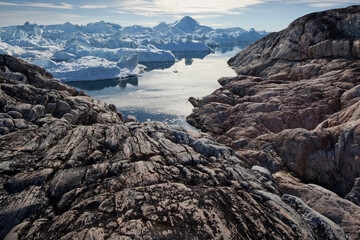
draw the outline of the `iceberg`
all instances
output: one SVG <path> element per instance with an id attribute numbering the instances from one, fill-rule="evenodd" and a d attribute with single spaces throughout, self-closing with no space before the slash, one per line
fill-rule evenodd
<path id="1" fill-rule="evenodd" d="M 218 46 L 235 45 L 236 43 L 236 38 L 225 33 L 220 33 L 222 34 L 212 36 L 208 41 L 207 39 L 207 44 L 210 46 Z"/>
<path id="2" fill-rule="evenodd" d="M 0 41 L 0 54 L 6 54 L 14 56 L 18 56 L 23 53 L 26 52 L 25 49 L 22 48 L 18 46 L 14 46 Z"/>
<path id="3" fill-rule="evenodd" d="M 23 25 L 0 27 L 0 54 L 9 54 L 42 65 L 56 77 L 63 81 L 95 80 L 122 77 L 136 74 L 144 68 L 140 63 L 147 65 L 149 69 L 160 68 L 174 64 L 176 60 L 188 55 L 205 56 L 212 51 L 211 47 L 226 45 L 233 45 L 245 42 L 254 42 L 269 33 L 252 29 L 248 31 L 238 27 L 221 29 L 215 29 L 201 24 L 188 15 L 179 20 L 172 23 L 161 22 L 155 28 L 138 25 L 123 27 L 117 24 L 102 21 L 81 25 L 74 24 L 67 22 L 63 24 L 47 25 L 38 25 L 27 22 Z"/>
<path id="4" fill-rule="evenodd" d="M 82 27 L 82 30 L 86 33 L 94 34 L 95 33 L 104 33 L 104 31 L 107 33 L 114 33 L 120 31 L 121 27 L 120 25 L 106 22 L 102 21 L 99 22 L 91 23 L 90 23 L 85 26 Z"/>
<path id="5" fill-rule="evenodd" d="M 64 82 L 77 81 L 84 81 L 112 79 L 129 77 L 130 76 L 135 76 L 143 71 L 144 71 L 145 67 L 138 64 L 138 55 L 132 55 L 128 57 L 124 57 L 118 62 L 106 61 L 108 60 L 102 58 L 91 56 L 86 56 L 76 60 L 67 62 L 61 62 L 57 63 L 51 60 L 36 60 L 32 62 L 43 67 L 48 71 L 53 74 L 54 77 Z"/>
<path id="6" fill-rule="evenodd" d="M 181 19 L 181 20 L 175 22 L 169 26 L 170 30 L 175 33 L 182 34 L 193 33 L 197 32 L 198 33 L 202 33 L 209 32 L 213 30 L 211 27 L 205 26 L 200 25 L 197 21 L 192 18 L 188 16 L 186 16 Z"/>
<path id="7" fill-rule="evenodd" d="M 139 62 L 175 62 L 176 59 L 174 55 L 171 51 L 158 49 L 152 45 L 145 46 L 141 46 L 135 49 L 129 48 L 122 48 L 112 49 L 102 48 L 86 47 L 79 45 L 71 45 L 71 47 L 65 49 L 54 53 L 52 59 L 56 61 L 68 60 L 72 58 L 78 59 L 87 56 L 91 56 L 103 58 L 109 61 L 120 61 L 118 60 L 125 56 L 127 57 L 131 55 L 135 54 L 139 56 Z"/>
<path id="8" fill-rule="evenodd" d="M 168 50 L 172 52 L 187 52 L 191 51 L 200 52 L 211 52 L 212 50 L 205 44 L 201 42 L 193 41 L 195 42 L 184 42 L 180 41 L 182 42 L 176 42 L 168 43 L 163 45 L 159 45 L 158 48 L 165 50 Z"/>

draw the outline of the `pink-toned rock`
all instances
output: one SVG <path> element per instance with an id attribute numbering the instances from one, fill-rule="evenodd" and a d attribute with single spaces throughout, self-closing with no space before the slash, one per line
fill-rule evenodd
<path id="1" fill-rule="evenodd" d="M 334 193 L 320 186 L 313 184 L 304 184 L 299 179 L 295 178 L 289 174 L 282 172 L 277 172 L 274 177 L 280 189 L 283 194 L 290 194 L 299 197 L 313 209 L 325 216 L 343 228 L 345 232 L 349 234 L 354 239 L 360 239 L 360 206 L 356 205 L 349 201 L 340 197 Z"/>
<path id="2" fill-rule="evenodd" d="M 360 105 L 357 86 L 360 80 L 360 61 L 357 57 L 357 42 L 360 35 L 359 6 L 308 15 L 293 22 L 286 30 L 270 35 L 237 54 L 230 62 L 240 75 L 233 78 L 220 78 L 222 87 L 201 100 L 189 99 L 196 109 L 187 120 L 207 133 L 192 131 L 158 122 L 140 123 L 133 119 L 123 121 L 113 108 L 55 80 L 41 68 L 9 56 L 0 55 L 0 118 L 4 119 L 0 132 L 0 238 L 17 239 L 263 239 L 351 239 L 359 239 L 359 206 L 355 204 L 358 198 L 359 156 L 359 129 Z M 339 193 L 341 197 L 317 185 L 303 183 L 280 170 L 290 171 L 308 182 L 319 183 Z M 342 198 L 345 194 L 353 203 Z"/>
<path id="3" fill-rule="evenodd" d="M 35 119 L 22 119 L 27 128 L 20 128 L 16 126 L 0 137 L 0 205 L 0 238 L 11 239 L 165 239 L 296 239 L 304 237 L 313 240 L 335 236 L 339 239 L 346 239 L 346 233 L 335 224 L 316 214 L 308 207 L 303 207 L 307 212 L 306 216 L 283 200 L 268 169 L 258 166 L 250 169 L 246 161 L 232 149 L 214 141 L 209 134 L 188 130 L 158 122 L 139 123 L 135 121 L 123 123 L 116 113 L 105 104 L 76 92 L 70 96 L 69 92 L 50 88 L 46 91 L 31 84 L 25 84 L 16 77 L 3 79 L 0 75 L 0 82 L 5 82 L 0 89 L 0 103 L 5 103 L 0 113 L 4 119 L 12 119 L 7 111 L 27 112 L 37 105 L 28 93 L 41 94 L 47 107 L 49 101 L 62 101 L 61 113 L 56 111 L 57 107 L 43 117 Z M 218 101 L 213 104 L 226 117 L 229 110 L 229 92 L 225 91 L 221 96 L 207 99 Z M 272 103 L 264 104 L 256 103 L 247 107 L 249 111 L 272 111 L 276 106 Z M 49 77 L 36 82 L 53 84 L 56 80 Z M 308 221 L 309 216 L 318 216 L 318 225 Z M 64 116 L 76 112 L 77 120 Z M 252 160 L 259 159 L 266 154 L 254 155 Z M 13 57 L 0 56 L 0 60 L 9 58 L 17 62 Z M 19 61 L 18 69 L 27 68 Z M 20 94 L 14 99 L 10 94 Z"/>

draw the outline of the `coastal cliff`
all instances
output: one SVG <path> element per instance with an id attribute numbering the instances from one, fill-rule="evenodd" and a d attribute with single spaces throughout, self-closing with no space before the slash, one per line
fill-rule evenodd
<path id="1" fill-rule="evenodd" d="M 289 69 L 300 69 L 305 77 L 293 78 L 285 66 L 280 72 L 277 63 L 265 64 L 264 70 L 243 72 L 244 61 L 253 66 L 252 61 L 267 62 L 267 55 L 254 58 L 252 50 L 265 52 L 268 45 L 275 49 L 278 44 L 284 44 L 278 48 L 287 51 L 285 41 L 294 27 L 305 25 L 309 21 L 329 22 L 321 19 L 337 15 L 337 21 L 355 22 L 348 31 L 355 34 L 347 36 L 353 54 L 356 44 L 360 6 L 310 15 L 295 21 L 288 29 L 271 35 L 247 48 L 229 61 L 242 75 L 233 78 L 223 78 L 218 81 L 223 87 L 201 100 L 191 99 L 196 108 L 188 121 L 204 131 L 199 132 L 157 122 L 138 123 L 135 119 L 128 118 L 124 121 L 113 105 L 108 105 L 58 81 L 43 69 L 8 55 L 0 55 L 0 203 L 0 238 L 11 239 L 312 239 L 360 239 L 359 129 L 359 92 L 357 87 L 360 62 L 356 55 L 289 60 Z M 307 72 L 313 69 L 316 74 Z"/>

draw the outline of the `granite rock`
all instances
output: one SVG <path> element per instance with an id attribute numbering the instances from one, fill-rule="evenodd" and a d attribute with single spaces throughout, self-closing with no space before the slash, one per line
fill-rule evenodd
<path id="1" fill-rule="evenodd" d="M 344 228 L 321 215 L 316 215 L 322 222 L 317 225 L 307 219 L 315 212 L 308 206 L 303 207 L 309 214 L 304 214 L 282 199 L 282 193 L 268 169 L 258 166 L 252 168 L 231 148 L 217 142 L 208 134 L 156 122 L 140 123 L 136 121 L 123 122 L 113 108 L 57 81 L 37 67 L 12 57 L 0 55 L 0 65 L 6 66 L 7 78 L 0 77 L 3 105 L 1 117 L 10 121 L 21 121 L 26 127 L 3 125 L 9 130 L 0 137 L 0 203 L 3 207 L 0 212 L 0 238 L 11 239 L 222 239 L 299 239 L 304 237 L 315 240 L 322 236 L 331 236 L 335 239 L 349 239 L 347 235 L 357 233 L 353 228 Z M 29 68 L 37 78 L 34 84 L 28 74 Z M 21 117 L 29 115 L 35 107 L 35 117 Z M 24 83 L 23 78 L 11 77 L 22 75 L 29 81 Z M 36 98 L 37 93 L 44 98 Z M 327 226 L 319 229 L 319 224 Z M 49 109 L 51 102 L 56 104 Z M 15 115 L 10 111 L 22 113 Z M 19 94 L 23 92 L 32 94 Z"/>

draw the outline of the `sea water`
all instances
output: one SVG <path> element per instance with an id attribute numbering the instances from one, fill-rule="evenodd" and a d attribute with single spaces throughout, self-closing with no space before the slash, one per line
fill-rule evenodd
<path id="1" fill-rule="evenodd" d="M 185 120 L 186 116 L 191 114 L 193 107 L 188 101 L 189 97 L 201 98 L 211 93 L 221 86 L 217 81 L 220 77 L 229 76 L 236 76 L 235 71 L 227 65 L 227 60 L 241 50 L 241 47 L 216 48 L 212 53 L 195 52 L 185 53 L 175 53 L 178 61 L 173 63 L 144 64 L 148 67 L 147 71 L 136 77 L 121 79 L 94 81 L 71 82 L 68 84 L 88 93 L 91 97 L 102 100 L 109 104 L 114 104 L 119 112 L 123 113 L 125 119 L 127 115 L 134 115 L 140 122 L 149 121 L 161 121 L 173 124 L 177 124 L 184 127 L 189 127 Z"/>

